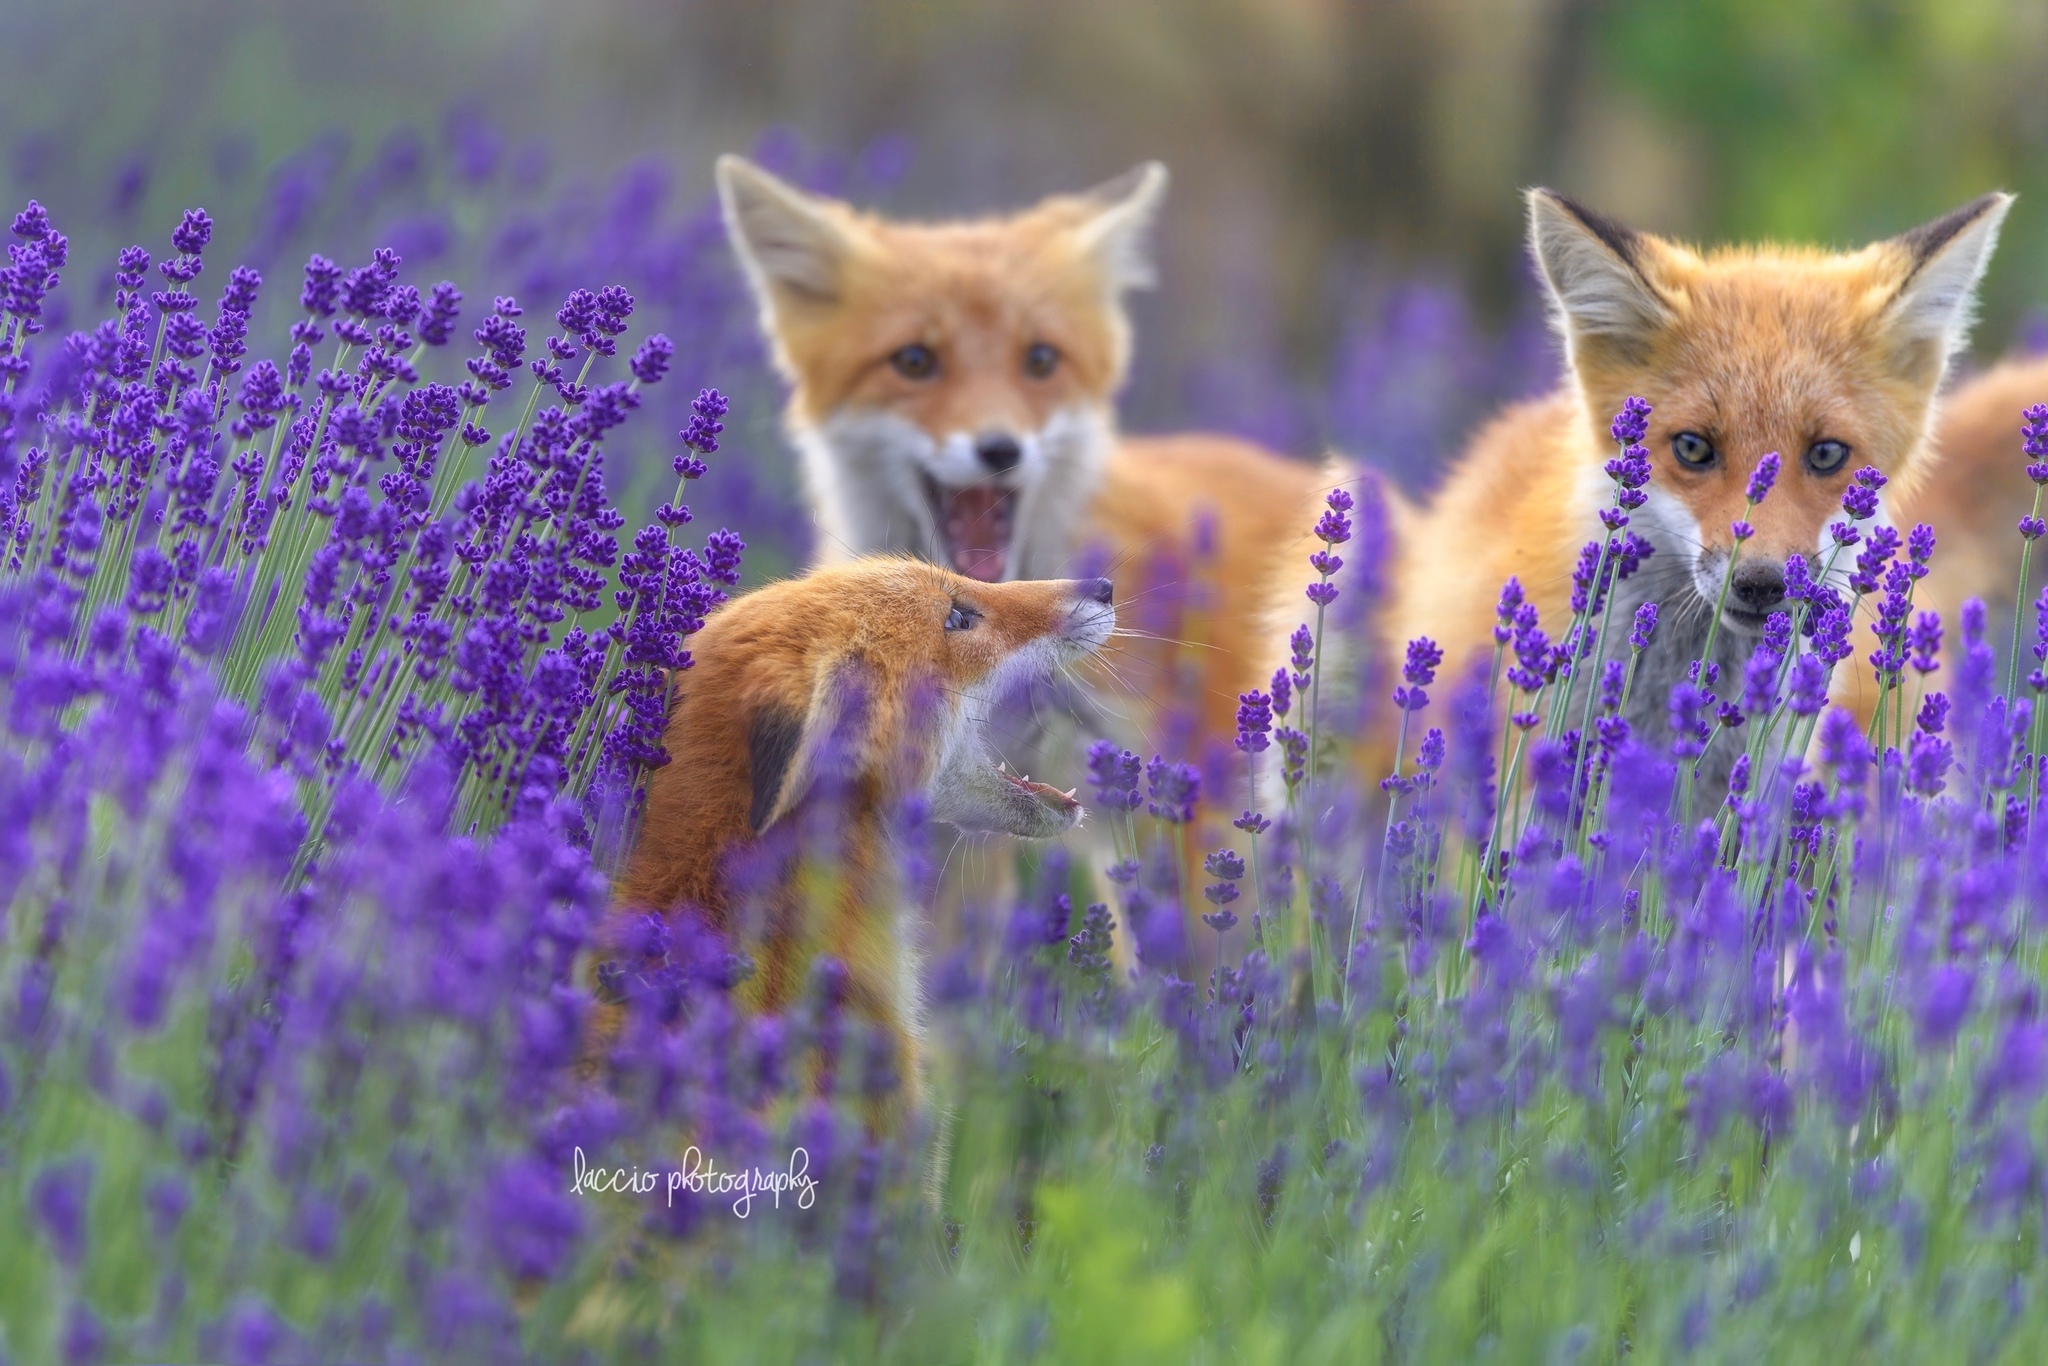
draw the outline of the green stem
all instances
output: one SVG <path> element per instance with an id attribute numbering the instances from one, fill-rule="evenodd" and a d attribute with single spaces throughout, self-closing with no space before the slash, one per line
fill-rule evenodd
<path id="1" fill-rule="evenodd" d="M 2023 537 L 2023 541 L 2014 611 L 2013 636 L 2006 689 L 2006 696 L 2010 699 L 2016 697 L 2019 674 L 2020 646 L 2024 614 L 2028 603 L 2030 568 L 2033 537 Z M 2040 518 L 2044 485 L 2036 484 L 2030 517 L 2036 519 Z"/>
<path id="2" fill-rule="evenodd" d="M 1350 1008 L 1349 979 L 1350 959 L 1355 946 L 1357 927 L 1362 914 L 1366 878 L 1362 867 L 1347 932 L 1345 949 L 1340 974 L 1342 1011 L 1348 1017 Z M 1374 897 L 1376 909 L 1382 899 L 1387 851 L 1398 808 L 1400 792 L 1397 785 L 1390 788 L 1387 819 L 1374 880 Z M 1398 781 L 1405 752 L 1405 740 L 1411 713 L 1404 705 L 1397 735 L 1397 746 L 1391 776 Z"/>

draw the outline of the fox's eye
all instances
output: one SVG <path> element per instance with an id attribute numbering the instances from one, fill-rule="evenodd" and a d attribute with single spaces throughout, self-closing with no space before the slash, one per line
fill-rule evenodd
<path id="1" fill-rule="evenodd" d="M 1697 433 L 1685 431 L 1673 436 L 1671 444 L 1674 455 L 1680 463 L 1691 468 L 1704 469 L 1712 466 L 1717 461 L 1717 453 L 1711 442 Z"/>
<path id="2" fill-rule="evenodd" d="M 913 343 L 900 348 L 889 356 L 890 364 L 904 377 L 915 380 L 927 379 L 938 369 L 938 358 L 930 348 L 921 344 Z"/>
<path id="3" fill-rule="evenodd" d="M 1044 379 L 1050 377 L 1057 367 L 1060 357 L 1059 352 L 1052 345 L 1040 342 L 1033 344 L 1026 350 L 1023 363 L 1026 374 L 1034 379 Z"/>
<path id="4" fill-rule="evenodd" d="M 970 630 L 982 614 L 975 609 L 955 602 L 944 623 L 944 628 L 947 632 Z"/>
<path id="5" fill-rule="evenodd" d="M 1851 449 L 1846 443 L 1830 438 L 1813 444 L 1806 453 L 1805 460 L 1808 467 L 1813 473 L 1824 475 L 1833 473 L 1843 468 L 1852 453 Z"/>

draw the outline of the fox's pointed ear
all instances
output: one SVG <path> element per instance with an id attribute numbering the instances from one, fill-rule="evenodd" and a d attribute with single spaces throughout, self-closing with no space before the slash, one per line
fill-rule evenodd
<path id="1" fill-rule="evenodd" d="M 1938 372 L 1966 340 L 1975 315 L 1976 293 L 2014 196 L 1993 191 L 1945 215 L 1890 240 L 1889 245 L 1902 254 L 1904 277 L 1884 319 L 1907 356 L 1923 365 L 1931 362 Z"/>
<path id="2" fill-rule="evenodd" d="M 1149 161 L 1078 196 L 1093 212 L 1080 226 L 1077 234 L 1085 250 L 1100 263 L 1114 290 L 1151 288 L 1157 281 L 1151 249 L 1151 230 L 1170 181 L 1165 165 Z"/>
<path id="3" fill-rule="evenodd" d="M 758 835 L 794 803 L 784 801 L 784 790 L 795 785 L 790 781 L 802 742 L 805 719 L 793 710 L 771 704 L 760 707 L 749 725 L 748 742 L 750 793 L 749 826 Z"/>
<path id="4" fill-rule="evenodd" d="M 1568 341 L 1595 336 L 1626 347 L 1638 344 L 1671 320 L 1671 311 L 1643 270 L 1651 240 L 1634 230 L 1550 190 L 1539 188 L 1528 191 L 1530 248 L 1552 300 L 1558 322 Z"/>
<path id="5" fill-rule="evenodd" d="M 850 657 L 822 667 L 805 711 L 774 702 L 761 705 L 749 723 L 748 742 L 750 793 L 749 824 L 755 834 L 763 832 L 788 815 L 820 782 L 843 789 L 868 761 L 867 742 L 872 704 L 871 674 L 859 657 Z"/>
<path id="6" fill-rule="evenodd" d="M 826 209 L 828 202 L 794 187 L 746 159 L 730 154 L 718 158 L 716 177 L 727 234 L 761 303 L 769 307 L 783 291 L 805 298 L 828 302 L 839 294 L 841 267 L 851 247 L 845 232 Z"/>

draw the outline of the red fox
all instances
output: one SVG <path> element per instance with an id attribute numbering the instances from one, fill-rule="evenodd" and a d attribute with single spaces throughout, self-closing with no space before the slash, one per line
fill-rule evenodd
<path id="1" fill-rule="evenodd" d="M 814 958 L 830 954 L 846 968 L 846 1008 L 883 1032 L 905 1105 L 915 1105 L 918 1084 L 916 944 L 896 879 L 892 826 L 907 797 L 923 794 L 931 817 L 967 830 L 1049 839 L 1078 825 L 1083 809 L 1074 795 L 1014 774 L 990 760 L 981 734 L 991 699 L 1019 676 L 1062 668 L 1100 649 L 1116 625 L 1109 580 L 983 582 L 904 557 L 870 557 L 761 588 L 720 607 L 693 641 L 698 664 L 683 677 L 664 740 L 671 760 L 650 781 L 642 829 L 617 891 L 622 907 L 698 915 L 754 957 L 758 969 L 739 991 L 744 1003 L 762 1010 L 782 1010 L 803 990 Z M 813 809 L 826 819 L 777 845 L 775 832 L 800 827 Z M 620 1021 L 615 1009 L 598 1037 L 616 1034 Z"/>
<path id="2" fill-rule="evenodd" d="M 1122 295 L 1154 281 L 1146 241 L 1167 184 L 1165 168 L 1151 163 L 1084 194 L 1055 196 L 1010 217 L 931 224 L 892 222 L 795 188 L 741 158 L 724 156 L 716 169 L 728 233 L 756 296 L 776 364 L 791 387 L 786 424 L 800 454 L 824 564 L 883 551 L 912 553 L 984 582 L 1074 573 L 1077 553 L 1098 546 L 1127 581 L 1127 600 L 1188 590 L 1199 562 L 1199 622 L 1163 632 L 1198 636 L 1191 663 L 1200 733 L 1212 742 L 1231 733 L 1239 693 L 1257 684 L 1258 617 L 1280 559 L 1274 548 L 1302 539 L 1291 518 L 1320 482 L 1314 467 L 1220 436 L 1119 437 L 1113 403 L 1127 373 L 1132 337 Z M 1139 700 L 1166 701 L 1183 667 L 1170 644 L 1152 641 L 1116 670 Z M 1149 560 L 1154 581 L 1131 585 Z"/>
<path id="3" fill-rule="evenodd" d="M 1919 228 L 1848 254 L 1772 245 L 1701 252 L 1634 230 L 1545 189 L 1528 194 L 1530 239 L 1570 370 L 1558 392 L 1511 408 L 1482 429 L 1425 507 L 1394 507 L 1395 569 L 1377 647 L 1395 660 L 1404 641 L 1426 634 L 1443 646 L 1451 677 L 1490 655 L 1503 582 L 1516 575 L 1556 640 L 1568 622 L 1572 573 L 1583 545 L 1604 534 L 1597 514 L 1612 503 L 1610 418 L 1631 394 L 1649 399 L 1650 498 L 1629 524 L 1655 548 L 1641 570 L 1618 586 L 1614 621 L 1625 622 L 1641 601 L 1658 601 L 1662 615 L 1629 708 L 1637 734 L 1665 735 L 1667 693 L 1704 649 L 1752 473 L 1766 453 L 1779 452 L 1783 471 L 1769 497 L 1748 516 L 1755 529 L 1738 559 L 1713 650 L 1724 678 L 1735 677 L 1785 593 L 1785 557 L 1824 549 L 1854 470 L 1871 464 L 1887 475 L 1886 503 L 1911 500 L 1926 479 L 1938 387 L 1971 322 L 1975 290 L 2012 197 L 1991 193 Z M 1284 631 L 1304 616 L 1297 589 L 1272 620 Z"/>

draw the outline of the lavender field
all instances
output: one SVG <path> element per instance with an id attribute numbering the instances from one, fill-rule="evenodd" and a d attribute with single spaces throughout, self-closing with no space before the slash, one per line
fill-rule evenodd
<path id="1" fill-rule="evenodd" d="M 294 216 L 320 152 L 289 163 L 249 222 L 192 211 L 134 234 L 21 207 L 0 284 L 0 700 L 0 1361 L 678 1361 L 2037 1360 L 2048 1353 L 2044 973 L 2047 608 L 2024 590 L 1943 621 L 1914 603 L 1935 538 L 1879 526 L 1874 470 L 1844 497 L 1834 555 L 1811 564 L 1739 677 L 1694 676 L 1668 697 L 1675 742 L 1633 734 L 1623 715 L 1659 615 L 1609 611 L 1647 479 L 1643 397 L 1614 416 L 1610 542 L 1588 546 L 1570 619 L 1544 620 L 1505 583 L 1491 671 L 1455 678 L 1426 638 L 1384 671 L 1324 639 L 1371 619 L 1387 550 L 1380 492 L 1333 493 L 1313 532 L 1292 664 L 1242 701 L 1234 757 L 1222 771 L 1100 742 L 1075 764 L 1097 838 L 982 853 L 1005 877 L 947 883 L 953 836 L 912 803 L 895 813 L 908 879 L 947 928 L 929 973 L 931 1095 L 905 1132 L 872 1131 L 864 1102 L 895 1083 L 828 960 L 785 1015 L 741 1009 L 746 956 L 693 922 L 614 905 L 609 888 L 655 765 L 669 677 L 688 689 L 691 636 L 726 597 L 807 562 L 811 529 L 775 427 L 780 397 L 711 205 L 679 204 L 646 164 L 571 202 L 520 181 L 515 164 L 460 141 L 352 184 L 374 206 L 382 173 L 448 214 Z M 1327 438 L 1411 488 L 1497 403 L 1549 383 L 1556 364 L 1534 324 L 1482 327 L 1453 288 L 1409 281 L 1360 312 L 1313 381 L 1188 375 L 1189 414 L 1309 453 Z M 872 194 L 901 162 L 888 146 L 842 161 L 773 142 L 758 154 L 801 182 Z M 1362 718 L 1326 701 L 1360 692 L 1401 734 L 1395 770 L 1359 782 L 1345 759 Z M 1884 688 L 1868 728 L 1826 700 L 1834 669 L 1870 657 Z M 2013 500 L 2048 482 L 2048 409 L 2028 414 Z M 597 1001 L 624 1003 L 627 1029 L 595 1074 L 582 1052 Z M 1219 827 L 1236 838 L 1198 850 L 1211 882 L 1182 886 L 1185 841 Z M 1738 752 L 1726 794 L 1692 779 L 1708 747 Z M 2024 603 L 2017 663 L 1989 636 Z"/>

